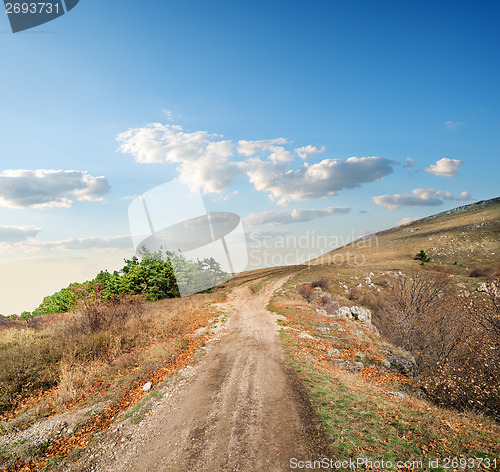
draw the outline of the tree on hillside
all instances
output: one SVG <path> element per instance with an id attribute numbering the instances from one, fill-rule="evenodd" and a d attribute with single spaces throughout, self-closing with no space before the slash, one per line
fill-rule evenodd
<path id="1" fill-rule="evenodd" d="M 415 255 L 414 260 L 420 260 L 422 265 L 425 263 L 430 262 L 431 259 L 430 256 L 428 256 L 424 250 L 420 250 L 420 252 Z"/>

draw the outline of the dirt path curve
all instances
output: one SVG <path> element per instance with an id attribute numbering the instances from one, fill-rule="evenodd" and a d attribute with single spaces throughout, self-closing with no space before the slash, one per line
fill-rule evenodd
<path id="1" fill-rule="evenodd" d="M 162 408 L 161 420 L 151 418 L 155 429 L 150 440 L 132 454 L 116 468 L 110 463 L 112 471 L 200 471 L 221 472 L 246 471 L 273 472 L 290 471 L 290 458 L 313 459 L 325 455 L 324 441 L 317 428 L 317 423 L 303 390 L 295 375 L 286 365 L 279 338 L 275 317 L 266 308 L 272 294 L 286 281 L 286 277 L 267 282 L 256 295 L 248 286 L 237 287 L 231 295 L 235 298 L 227 305 L 234 308 L 227 321 L 228 334 L 210 345 L 206 355 L 195 363 L 194 373 L 180 390 L 171 395 Z"/>

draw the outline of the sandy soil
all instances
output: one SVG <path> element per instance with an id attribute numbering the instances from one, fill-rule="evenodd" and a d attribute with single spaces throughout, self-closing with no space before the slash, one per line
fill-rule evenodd
<path id="1" fill-rule="evenodd" d="M 227 323 L 227 334 L 209 345 L 205 355 L 185 375 L 180 386 L 165 396 L 151 415 L 139 425 L 141 442 L 131 441 L 130 446 L 120 443 L 111 452 L 108 447 L 100 447 L 110 453 L 88 465 L 85 470 L 130 471 L 241 471 L 278 472 L 290 470 L 290 457 L 306 460 L 328 456 L 326 443 L 301 384 L 286 364 L 279 339 L 276 317 L 265 308 L 274 292 L 287 278 L 281 278 L 267 283 L 255 295 L 247 285 L 234 289 L 233 299 L 228 305 L 230 313 Z"/>

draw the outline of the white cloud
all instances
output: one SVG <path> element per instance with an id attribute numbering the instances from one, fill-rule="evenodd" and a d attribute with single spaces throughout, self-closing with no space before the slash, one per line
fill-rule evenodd
<path id="1" fill-rule="evenodd" d="M 251 141 L 242 140 L 238 141 L 237 149 L 238 153 L 244 156 L 250 156 L 267 151 L 275 151 L 276 146 L 281 146 L 287 144 L 287 140 L 284 138 L 276 138 L 274 139 Z"/>
<path id="2" fill-rule="evenodd" d="M 420 219 L 420 217 L 406 217 L 397 222 L 396 226 L 402 226 L 407 225 L 411 223 Z"/>
<path id="3" fill-rule="evenodd" d="M 463 122 L 459 122 L 447 121 L 443 123 L 448 131 L 453 131 L 464 124 Z"/>
<path id="4" fill-rule="evenodd" d="M 326 159 L 313 165 L 303 164 L 299 169 L 293 170 L 289 164 L 296 154 L 302 157 L 324 151 L 323 147 L 306 146 L 295 150 L 295 154 L 283 146 L 289 142 L 284 138 L 280 138 L 256 141 L 239 140 L 236 146 L 230 141 L 220 141 L 218 135 L 210 134 L 206 131 L 184 132 L 181 126 L 154 123 L 142 128 L 134 128 L 118 135 L 117 139 L 120 143 L 119 151 L 133 155 L 138 163 L 176 163 L 180 179 L 194 188 L 199 188 L 205 193 L 221 193 L 239 175 L 246 174 L 257 191 L 265 192 L 280 205 L 285 205 L 293 201 L 331 196 L 341 189 L 357 188 L 366 183 L 381 179 L 393 171 L 394 162 L 380 157 L 352 157 L 346 160 L 338 159 Z M 241 159 L 235 160 L 235 155 Z"/>
<path id="5" fill-rule="evenodd" d="M 162 109 L 162 113 L 164 113 L 168 120 L 168 121 L 172 121 L 173 119 L 173 114 L 170 110 L 164 109 Z"/>
<path id="6" fill-rule="evenodd" d="M 92 177 L 85 171 L 67 170 L 21 170 L 5 170 L 0 173 L 0 206 L 15 208 L 28 208 L 71 207 L 75 200 L 90 200 L 99 201 L 111 189 L 105 177 Z"/>
<path id="7" fill-rule="evenodd" d="M 0 226 L 0 246 L 4 249 L 20 249 L 24 254 L 43 253 L 57 251 L 76 251 L 80 250 L 84 251 L 89 250 L 111 250 L 130 249 L 133 253 L 133 244 L 130 235 L 106 237 L 96 237 L 76 238 L 54 241 L 41 241 L 36 238 L 41 229 L 28 227 L 24 228 L 24 232 L 19 232 L 4 230 Z M 3 235 L 8 236 L 10 233 L 10 239 L 3 239 Z"/>
<path id="8" fill-rule="evenodd" d="M 443 159 L 438 160 L 435 165 L 431 165 L 430 167 L 425 169 L 426 172 L 437 176 L 450 177 L 456 176 L 458 173 L 458 168 L 463 165 L 463 161 L 459 160 L 446 158 L 441 158 Z"/>
<path id="9" fill-rule="evenodd" d="M 0 244 L 14 244 L 26 241 L 36 237 L 42 229 L 30 226 L 8 226 L 0 225 Z"/>
<path id="10" fill-rule="evenodd" d="M 320 148 L 310 145 L 308 145 L 303 147 L 295 149 L 295 152 L 300 158 L 305 159 L 313 155 L 319 154 L 324 152 L 326 147 L 322 146 Z"/>
<path id="11" fill-rule="evenodd" d="M 33 245 L 33 248 L 39 249 L 74 250 L 105 249 L 125 249 L 129 248 L 133 250 L 132 238 L 128 235 L 123 236 L 101 237 L 73 238 L 59 241 L 46 241 L 48 242 L 41 241 Z"/>
<path id="12" fill-rule="evenodd" d="M 350 208 L 344 207 L 329 207 L 324 209 L 305 209 L 283 210 L 267 211 L 259 213 L 253 213 L 244 218 L 244 224 L 250 227 L 267 224 L 267 225 L 271 226 L 312 221 L 313 219 L 336 215 L 346 214 L 350 212 Z"/>
<path id="13" fill-rule="evenodd" d="M 389 195 L 373 196 L 372 201 L 377 205 L 383 206 L 390 210 L 397 210 L 402 206 L 410 206 L 414 207 L 427 206 L 437 206 L 443 204 L 443 201 L 438 197 L 444 192 L 438 191 L 434 191 L 434 189 L 414 189 L 410 195 L 410 193 Z"/>
<path id="14" fill-rule="evenodd" d="M 270 161 L 278 163 L 289 162 L 293 160 L 293 156 L 291 152 L 286 150 L 282 145 L 287 144 L 287 140 L 283 138 L 277 138 L 275 139 L 252 141 L 240 140 L 237 146 L 237 150 L 240 155 L 248 157 L 265 152 L 269 152 L 268 158 Z"/>
<path id="15" fill-rule="evenodd" d="M 246 164 L 246 170 L 247 174 L 257 190 L 267 192 L 272 199 L 278 200 L 278 205 L 287 205 L 293 201 L 332 196 L 339 190 L 359 187 L 364 183 L 380 180 L 387 175 L 393 172 L 393 161 L 378 157 L 352 157 L 346 160 L 336 159 L 326 159 L 316 164 L 309 166 L 305 165 L 297 170 L 289 170 L 285 166 L 270 162 L 265 162 L 256 158 L 248 160 Z"/>
<path id="16" fill-rule="evenodd" d="M 181 163 L 187 161 L 191 162 L 195 161 L 203 156 L 211 139 L 217 135 L 212 135 L 205 131 L 198 131 L 191 133 L 183 132 L 182 127 L 175 125 L 163 125 L 159 123 L 153 123 L 142 128 L 132 128 L 125 132 L 120 133 L 116 139 L 121 143 L 119 149 L 121 152 L 128 153 L 134 156 L 136 162 L 143 163 L 159 163 L 164 162 Z"/>
<path id="17" fill-rule="evenodd" d="M 133 155 L 136 161 L 143 164 L 166 162 L 176 164 L 180 179 L 194 188 L 199 188 L 205 193 L 218 193 L 230 184 L 233 179 L 242 172 L 238 163 L 234 162 L 229 159 L 233 154 L 235 145 L 230 141 L 215 141 L 218 135 L 210 134 L 206 131 L 184 132 L 180 126 L 174 125 L 165 125 L 154 123 L 142 128 L 135 128 L 119 134 L 117 138 L 120 143 L 119 151 Z"/>
<path id="18" fill-rule="evenodd" d="M 467 191 L 463 191 L 456 199 L 456 201 L 463 202 L 468 201 L 472 201 L 473 199 L 470 194 L 469 195 Z"/>
<path id="19" fill-rule="evenodd" d="M 412 168 L 414 166 L 415 162 L 413 159 L 408 157 L 408 158 L 405 159 L 405 162 L 404 167 L 408 168 Z"/>

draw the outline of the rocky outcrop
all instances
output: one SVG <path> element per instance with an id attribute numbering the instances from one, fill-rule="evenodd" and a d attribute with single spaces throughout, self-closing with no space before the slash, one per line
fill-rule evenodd
<path id="1" fill-rule="evenodd" d="M 340 317 L 344 317 L 348 319 L 352 319 L 366 323 L 371 323 L 372 317 L 371 311 L 363 307 L 355 306 L 352 307 L 345 306 L 341 307 L 335 312 L 335 316 Z"/>

